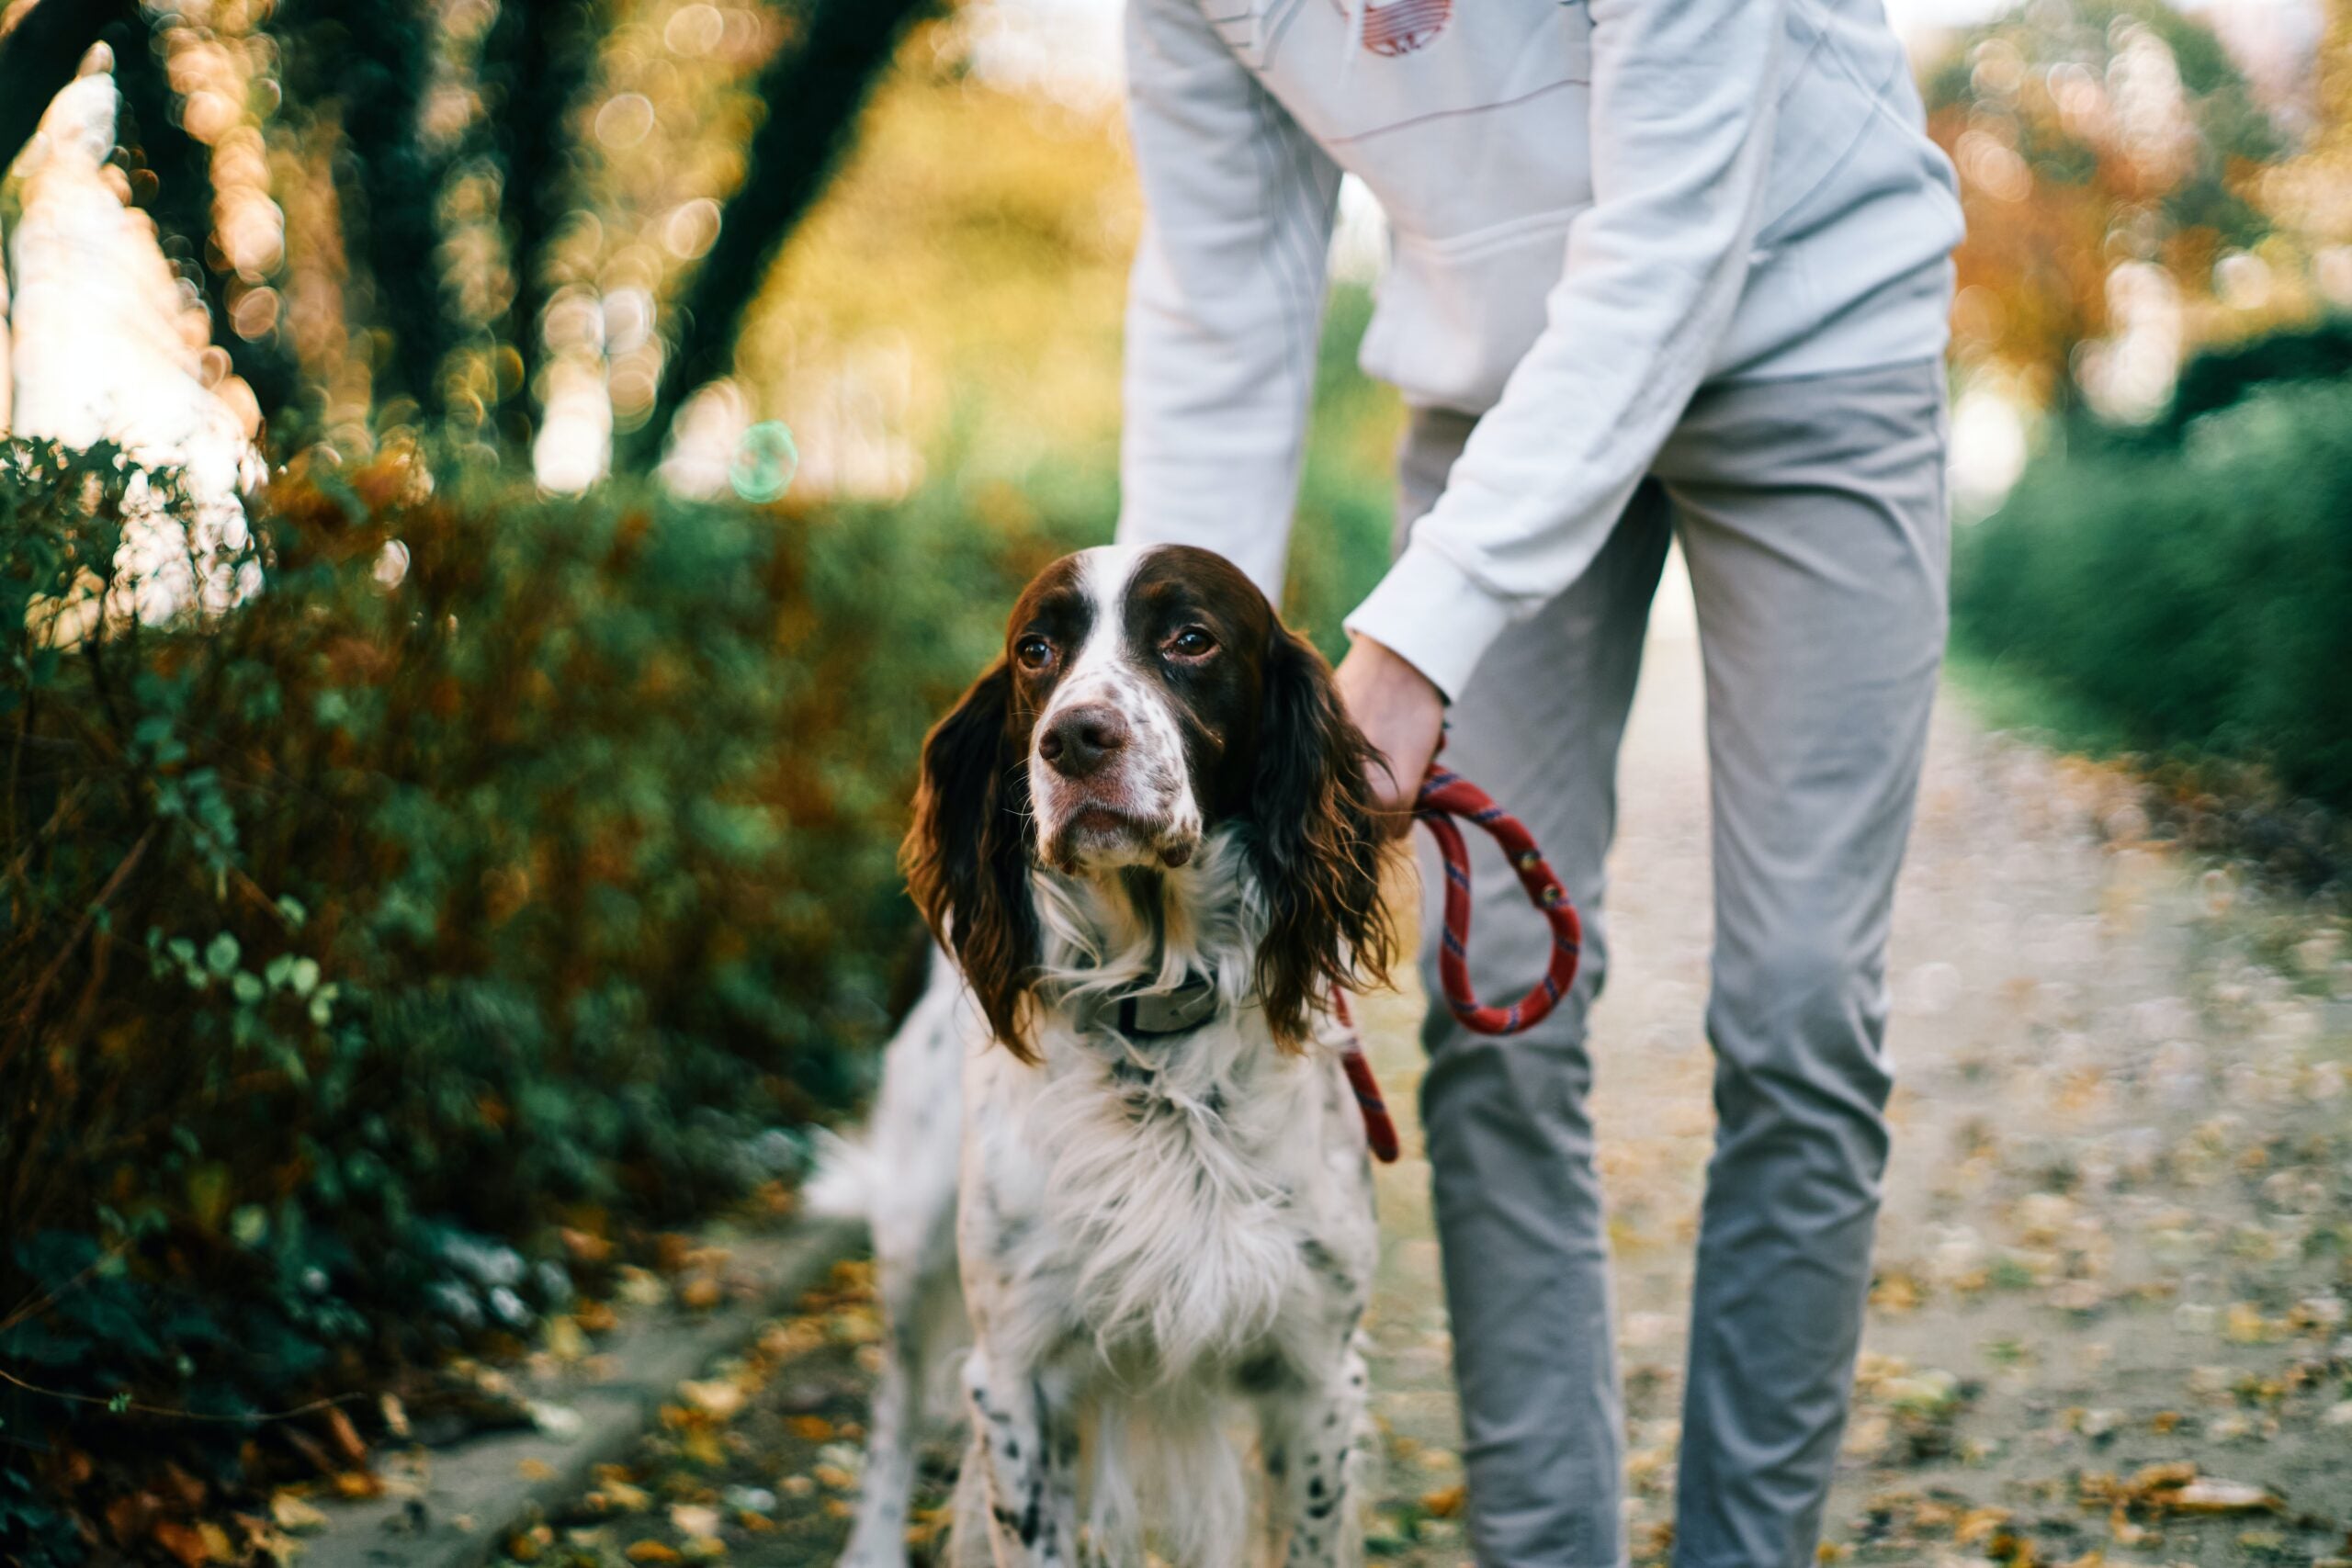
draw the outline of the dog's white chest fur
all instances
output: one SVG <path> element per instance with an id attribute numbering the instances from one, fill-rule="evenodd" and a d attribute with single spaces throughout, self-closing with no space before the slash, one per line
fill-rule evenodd
<path id="1" fill-rule="evenodd" d="M 1042 1064 L 1029 1068 L 995 1051 L 970 1058 L 960 1240 L 967 1296 L 998 1303 L 995 1326 L 1034 1337 L 1037 1356 L 1081 1346 L 1108 1363 L 1174 1379 L 1233 1374 L 1299 1337 L 1325 1337 L 1335 1316 L 1360 1311 L 1375 1247 L 1360 1140 L 1340 1118 L 1355 1114 L 1336 1066 L 1328 1056 L 1283 1056 L 1246 1037 L 1246 1012 L 1167 1041 L 1090 1037 L 1057 1021 L 1041 1031 Z"/>

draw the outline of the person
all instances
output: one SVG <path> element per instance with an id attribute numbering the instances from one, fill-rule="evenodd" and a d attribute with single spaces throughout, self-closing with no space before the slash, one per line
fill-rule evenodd
<path id="1" fill-rule="evenodd" d="M 1589 945 L 1573 997 L 1528 1036 L 1482 1039 L 1430 1010 L 1422 1105 L 1462 1402 L 1472 1545 L 1486 1568 L 1623 1563 L 1622 1412 L 1583 1031 L 1607 965 L 1602 899 L 1616 756 L 1668 539 L 1679 539 L 1695 597 L 1705 672 L 1715 939 L 1707 1015 L 1718 1125 L 1702 1209 L 1684 1393 L 1674 1561 L 1683 1568 L 1789 1568 L 1813 1561 L 1851 1382 L 1886 1150 L 1885 942 L 1946 627 L 1944 344 L 1960 206 L 1880 0 L 1128 0 L 1129 118 L 1146 208 L 1126 322 L 1121 537 L 1212 547 L 1277 591 L 1301 458 L 1336 196 L 1343 169 L 1363 181 L 1387 215 L 1393 249 L 1361 361 L 1403 391 L 1399 556 L 1353 615 L 1339 680 L 1353 717 L 1386 758 L 1401 813 L 1445 731 L 1448 763 L 1522 816 L 1584 912 Z M 1472 973 L 1481 995 L 1513 994 L 1543 968 L 1545 937 L 1482 841 Z"/>

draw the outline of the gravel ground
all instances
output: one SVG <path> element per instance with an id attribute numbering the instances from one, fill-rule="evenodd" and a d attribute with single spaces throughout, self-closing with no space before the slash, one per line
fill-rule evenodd
<path id="1" fill-rule="evenodd" d="M 1928 1564 L 2326 1564 L 2352 1558 L 2352 953 L 2319 912 L 2263 898 L 2230 874 L 2150 844 L 2129 782 L 1981 730 L 1950 706 L 1939 717 L 1897 921 L 1895 1149 L 1860 1384 L 1832 1506 L 1826 1561 Z M 1671 615 L 1654 642 L 1623 762 L 1623 817 L 1612 876 L 1616 970 L 1594 1023 L 1601 1156 L 1611 1202 L 1631 1421 L 1629 1517 L 1639 1562 L 1666 1561 L 1691 1241 L 1713 1119 L 1702 1020 L 1709 932 L 1705 802 L 1696 649 Z M 770 1331 L 758 1354 L 684 1392 L 671 1425 L 574 1515 L 514 1544 L 523 1557 L 717 1558 L 778 1567 L 828 1562 L 845 1534 L 876 1328 L 860 1269 Z M 1372 1540 L 1385 1560 L 1429 1568 L 1466 1563 L 1446 1326 L 1412 1108 L 1415 999 L 1374 998 L 1364 1018 L 1409 1154 L 1382 1176 L 1385 1262 L 1370 1332 L 1386 1463 Z M 941 1441 L 922 1503 L 943 1505 L 955 1451 Z"/>

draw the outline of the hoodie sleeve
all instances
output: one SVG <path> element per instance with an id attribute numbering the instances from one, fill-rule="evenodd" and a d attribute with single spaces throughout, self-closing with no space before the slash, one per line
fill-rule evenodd
<path id="1" fill-rule="evenodd" d="M 1131 280 L 1126 321 L 1121 513 L 1117 533 L 1123 542 L 1182 542 L 1219 550 L 1278 602 L 1307 420 L 1339 169 L 1259 84 L 1204 18 L 1199 0 L 1131 0 L 1125 22 L 1130 123 L 1147 215 Z"/>
<path id="2" fill-rule="evenodd" d="M 1410 545 L 1346 626 L 1403 656 L 1449 696 L 1458 695 L 1485 650 L 1505 627 L 1565 591 L 1590 563 L 1708 369 L 1745 285 L 1772 142 L 1785 0 L 1592 0 L 1591 156 L 1595 202 L 1570 225 L 1564 274 L 1546 299 L 1546 324 L 1469 439 L 1437 504 L 1417 523 Z"/>

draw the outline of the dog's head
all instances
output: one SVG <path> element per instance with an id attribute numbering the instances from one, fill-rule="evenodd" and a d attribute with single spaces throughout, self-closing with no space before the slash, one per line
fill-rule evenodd
<path id="1" fill-rule="evenodd" d="M 1236 827 L 1266 916 L 1256 960 L 1256 994 L 1277 1042 L 1295 1047 L 1306 1039 L 1312 1010 L 1329 986 L 1379 980 L 1391 935 L 1378 889 L 1384 837 L 1366 780 L 1374 754 L 1341 709 L 1328 664 L 1283 625 L 1261 592 L 1229 561 L 1198 547 L 1161 546 L 1090 549 L 1054 562 L 1029 585 L 1010 616 L 1004 652 L 930 734 L 905 861 L 912 893 L 933 930 L 952 947 L 998 1038 L 1026 1057 L 1021 1010 L 1041 954 L 1031 876 L 1041 866 L 1072 877 L 1113 877 L 1134 867 L 1177 873 L 1220 829 Z"/>

